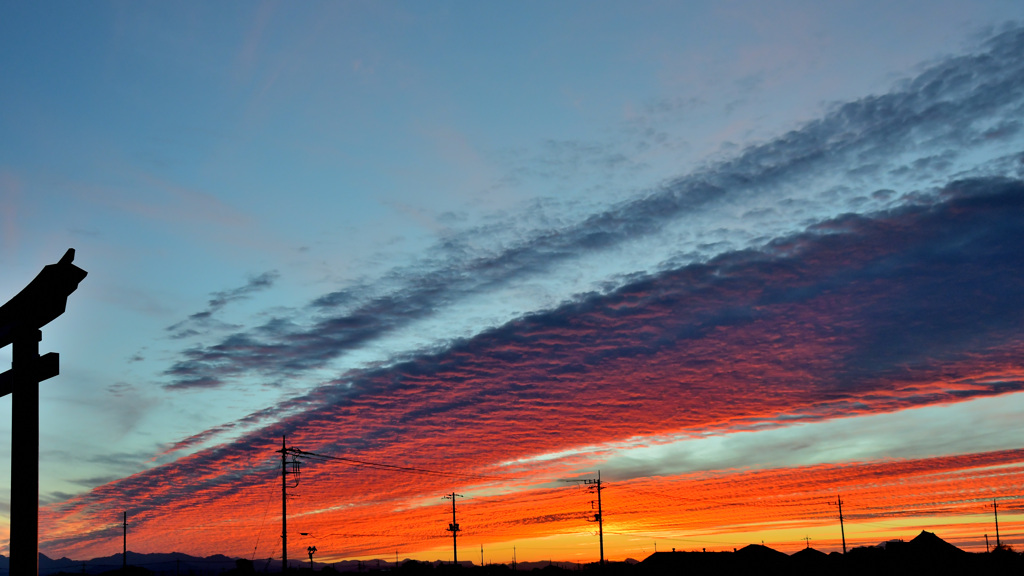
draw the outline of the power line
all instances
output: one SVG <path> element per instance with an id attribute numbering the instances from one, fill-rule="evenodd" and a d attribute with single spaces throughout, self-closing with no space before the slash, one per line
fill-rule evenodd
<path id="1" fill-rule="evenodd" d="M 725 507 L 750 506 L 771 507 L 778 507 L 782 508 L 791 507 L 807 507 L 812 504 L 824 500 L 823 498 L 813 498 L 807 501 L 795 502 L 770 502 L 762 498 L 752 501 L 726 501 L 703 497 L 685 497 L 658 490 L 654 490 L 647 488 L 638 488 L 630 486 L 630 491 L 645 494 L 662 497 L 678 501 L 696 505 L 703 504 L 713 504 Z"/>
<path id="2" fill-rule="evenodd" d="M 641 536 L 655 540 L 675 542 L 682 542 L 734 546 L 747 544 L 747 542 L 741 541 L 717 540 L 708 540 L 692 538 L 687 538 L 675 536 L 654 535 L 649 532 L 635 531 L 624 532 L 618 531 L 605 531 L 606 534 L 625 536 Z"/>
<path id="3" fill-rule="evenodd" d="M 254 560 L 256 552 L 257 552 L 258 546 L 268 513 L 270 504 L 276 487 L 271 483 L 271 489 L 269 493 L 266 501 L 265 510 L 261 524 L 257 536 L 256 543 L 254 547 L 254 551 L 251 560 Z"/>
<path id="4" fill-rule="evenodd" d="M 393 465 L 350 458 L 327 455 L 309 452 L 292 448 L 294 453 L 300 456 L 343 462 L 352 465 L 378 469 L 448 477 L 480 479 L 485 480 L 526 480 L 523 478 L 474 474 L 446 472 L 415 467 Z"/>

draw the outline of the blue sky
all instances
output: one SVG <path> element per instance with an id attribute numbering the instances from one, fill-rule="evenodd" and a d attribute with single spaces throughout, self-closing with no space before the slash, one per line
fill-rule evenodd
<path id="1" fill-rule="evenodd" d="M 879 221 L 948 222 L 914 210 L 981 193 L 956 181 L 1021 179 L 1019 60 L 1014 54 L 1024 7 L 1008 2 L 815 2 L 303 3 L 11 3 L 0 8 L 0 295 L 8 298 L 71 246 L 89 276 L 69 301 L 68 312 L 45 330 L 41 350 L 61 353 L 61 376 L 42 385 L 42 501 L 55 504 L 205 449 L 229 446 L 286 421 L 299 428 L 306 399 L 407 362 L 420 363 L 511 329 L 525 318 L 574 318 L 589 302 L 638 289 L 636 283 L 788 242 L 856 214 Z M 769 436 L 704 436 L 743 427 L 734 421 L 670 426 L 649 432 L 659 451 L 704 450 L 678 441 L 739 442 L 755 468 L 757 447 L 823 437 L 857 423 L 814 407 L 748 423 L 751 429 L 770 428 Z M 1005 411 L 1022 400 L 1004 389 L 999 398 L 955 403 L 944 397 L 912 409 L 938 411 L 921 426 L 906 404 L 868 410 L 896 430 L 934 429 L 936 421 L 983 422 L 1005 437 L 1018 429 Z M 865 421 L 857 459 L 924 457 L 1016 448 L 1012 442 L 936 442 L 937 430 L 896 451 Z M 638 440 L 624 435 L 593 446 L 568 438 L 556 453 L 616 453 L 607 462 L 647 459 L 648 472 L 662 456 L 619 449 Z M 997 358 L 1013 338 L 992 327 L 1004 340 L 957 344 L 961 354 Z M 853 458 L 823 447 L 801 464 Z M 0 500 L 6 500 L 7 459 L 0 458 Z M 0 456 L 9 455 L 9 431 L 0 424 Z M 0 400 L 0 422 L 9 422 L 10 399 Z M 1012 276 L 1012 261 L 998 260 L 993 269 Z M 879 337 L 863 350 L 880 351 L 888 342 Z M 785 427 L 786 418 L 820 422 Z M 911 302 L 894 291 L 891 304 Z"/>

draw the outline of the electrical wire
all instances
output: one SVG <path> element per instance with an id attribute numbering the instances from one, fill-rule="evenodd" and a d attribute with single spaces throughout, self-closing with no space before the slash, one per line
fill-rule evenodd
<path id="1" fill-rule="evenodd" d="M 299 456 L 342 462 L 351 465 L 377 469 L 447 477 L 466 478 L 485 480 L 526 480 L 525 478 L 447 472 L 414 467 L 401 466 L 342 457 L 319 454 L 305 451 L 295 448 L 289 448 L 288 451 Z"/>
<path id="2" fill-rule="evenodd" d="M 276 486 L 271 485 L 271 490 L 268 495 L 265 507 L 265 512 L 257 536 L 256 542 L 251 560 L 254 561 L 255 555 L 257 551 L 259 542 L 261 537 L 262 531 L 265 525 L 267 515 L 269 511 L 269 507 L 272 497 L 276 490 Z"/>

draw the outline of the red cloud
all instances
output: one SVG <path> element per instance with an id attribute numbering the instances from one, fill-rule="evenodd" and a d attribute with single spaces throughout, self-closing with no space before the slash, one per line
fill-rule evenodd
<path id="1" fill-rule="evenodd" d="M 237 538 L 260 528 L 277 479 L 279 438 L 286 432 L 293 444 L 309 451 L 452 473 L 502 475 L 502 481 L 407 475 L 322 463 L 309 466 L 293 508 L 298 522 L 317 534 L 359 529 L 376 540 L 345 540 L 346 554 L 364 553 L 400 533 L 404 542 L 427 548 L 445 533 L 434 525 L 436 498 L 454 489 L 484 493 L 518 489 L 501 497 L 481 498 L 481 524 L 499 523 L 501 537 L 575 530 L 579 504 L 565 490 L 531 488 L 541 479 L 549 480 L 580 469 L 571 458 L 539 460 L 535 457 L 644 436 L 780 425 L 797 420 L 868 414 L 1020 390 L 1024 380 L 1020 324 L 1024 311 L 1022 198 L 1019 186 L 984 197 L 955 198 L 945 205 L 909 208 L 873 219 L 850 217 L 762 252 L 738 253 L 640 281 L 609 295 L 585 298 L 554 311 L 532 315 L 458 343 L 446 350 L 380 369 L 350 374 L 281 408 L 294 415 L 277 424 L 47 508 L 44 552 L 76 556 L 103 548 L 105 522 L 126 508 L 134 519 L 136 549 L 243 553 Z M 971 464 L 971 458 L 995 458 L 1016 465 L 1017 452 L 956 458 L 951 478 L 916 474 L 914 465 L 931 471 L 946 465 L 943 459 L 733 474 L 724 485 L 715 477 L 674 477 L 672 490 L 714 491 L 704 507 L 692 512 L 715 530 L 763 524 L 748 512 L 750 494 L 776 487 L 795 495 L 851 490 L 882 511 L 896 509 L 885 500 L 897 494 L 904 510 L 927 503 L 960 512 L 967 501 L 938 488 L 983 495 L 985 482 L 1006 490 L 1017 469 L 996 477 Z M 769 510 L 779 522 L 804 522 L 820 516 L 803 499 L 786 496 Z M 635 507 L 635 526 L 695 526 L 648 505 Z M 734 503 L 718 510 L 715 500 Z"/>
<path id="2" fill-rule="evenodd" d="M 1021 508 L 1019 488 L 1024 480 L 1024 449 L 938 458 L 753 471 L 702 473 L 607 482 L 602 501 L 607 531 L 638 534 L 680 534 L 679 539 L 716 536 L 739 540 L 755 536 L 758 531 L 783 527 L 831 526 L 837 522 L 838 511 L 831 504 L 842 494 L 849 545 L 875 543 L 894 527 L 909 537 L 921 529 L 937 529 L 926 517 L 937 517 L 953 540 L 970 534 L 969 544 L 979 547 L 977 516 L 989 513 L 994 498 L 1007 513 Z M 318 548 L 334 557 L 368 556 L 399 549 L 405 554 L 446 545 L 449 503 L 440 498 L 453 484 L 448 481 L 354 468 L 339 464 L 309 464 L 289 506 L 294 543 L 300 542 L 299 531 L 314 535 Z M 199 554 L 224 553 L 250 557 L 259 536 L 258 557 L 279 555 L 279 479 L 272 470 L 258 484 L 219 487 L 178 495 L 173 502 L 143 507 L 129 499 L 132 550 L 146 552 L 175 550 Z M 459 498 L 458 509 L 464 541 L 483 544 L 527 538 L 585 532 L 593 495 L 570 484 Z M 44 550 L 55 548 L 72 557 L 99 556 L 117 547 L 120 536 L 117 516 L 103 522 L 97 513 L 126 503 L 123 495 L 111 492 L 95 498 L 87 505 L 80 500 L 43 511 Z M 1021 535 L 1017 517 L 1006 516 L 1002 533 L 1012 542 Z M 803 542 L 791 542 L 795 550 Z"/>

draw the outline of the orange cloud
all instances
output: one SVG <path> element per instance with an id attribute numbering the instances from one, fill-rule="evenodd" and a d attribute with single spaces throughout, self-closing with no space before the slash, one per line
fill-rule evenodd
<path id="1" fill-rule="evenodd" d="M 873 218 L 845 217 L 760 252 L 737 253 L 637 281 L 610 294 L 590 296 L 548 312 L 533 314 L 432 353 L 392 365 L 352 372 L 280 407 L 281 422 L 46 508 L 50 552 L 77 556 L 109 545 L 122 509 L 133 516 L 140 548 L 245 553 L 240 537 L 264 527 L 280 465 L 275 455 L 281 435 L 306 451 L 441 471 L 463 477 L 416 476 L 323 463 L 309 464 L 292 511 L 307 533 L 373 534 L 338 541 L 338 554 L 360 555 L 402 542 L 419 551 L 440 547 L 446 533 L 433 522 L 440 494 L 468 490 L 482 509 L 480 538 L 534 537 L 573 533 L 586 513 L 566 489 L 545 488 L 544 482 L 595 467 L 602 447 L 629 439 L 743 430 L 801 421 L 872 414 L 1019 391 L 1024 385 L 1019 320 L 1024 317 L 1022 266 L 1024 196 L 1018 183 L 1001 184 L 982 194 L 956 196 L 946 204 L 912 206 Z M 1012 497 L 1018 453 L 1004 452 L 944 459 L 820 466 L 791 471 L 715 472 L 666 480 L 682 502 L 708 490 L 714 496 L 686 514 L 658 509 L 655 497 L 634 504 L 635 516 L 618 513 L 624 533 L 648 529 L 739 531 L 820 524 L 824 502 L 806 500 L 808 494 L 842 493 L 865 501 L 849 511 L 902 523 L 913 513 L 962 515 L 988 497 Z M 230 345 L 260 357 L 257 367 L 288 360 L 286 346 L 268 350 L 241 336 Z M 757 516 L 752 495 L 785 488 L 786 494 Z M 971 463 L 979 459 L 1009 467 L 995 475 Z M 483 474 L 503 477 L 492 482 L 465 476 Z M 588 457 L 574 456 L 584 446 L 597 447 Z M 207 438 L 202 432 L 181 446 Z M 216 349 L 220 363 L 230 350 Z"/>
<path id="2" fill-rule="evenodd" d="M 848 545 L 873 544 L 894 536 L 913 537 L 921 528 L 939 532 L 946 540 L 978 550 L 989 527 L 992 500 L 999 500 L 1004 542 L 1024 543 L 1021 490 L 1024 485 L 1024 449 L 949 457 L 755 471 L 726 471 L 606 482 L 602 496 L 606 531 L 612 534 L 667 540 L 667 547 L 727 549 L 795 529 L 836 536 L 816 538 L 816 546 L 838 548 L 836 497 L 843 497 Z M 129 511 L 130 549 L 141 552 L 176 550 L 196 554 L 224 553 L 242 556 L 280 556 L 280 480 L 277 470 L 268 470 L 257 483 L 192 490 L 160 505 L 140 506 L 139 500 L 112 491 L 87 503 L 81 498 L 43 510 L 44 552 L 83 558 L 111 553 L 120 543 L 119 516 L 97 514 L 124 505 Z M 404 557 L 418 557 L 417 552 L 444 549 L 449 541 L 450 503 L 440 497 L 452 489 L 452 480 L 357 468 L 339 463 L 308 463 L 289 503 L 290 538 L 296 547 L 290 555 L 298 558 L 302 541 L 314 539 L 324 558 L 371 557 L 399 549 Z M 473 546 L 585 533 L 596 528 L 588 522 L 593 494 L 572 484 L 525 486 L 515 489 L 485 483 L 457 489 L 470 496 L 456 501 L 462 541 Z M 793 551 L 803 546 L 802 535 L 789 541 L 770 541 L 776 548 Z M 541 559 L 550 556 L 520 549 L 520 559 Z M 195 465 L 212 454 L 197 456 Z"/>

